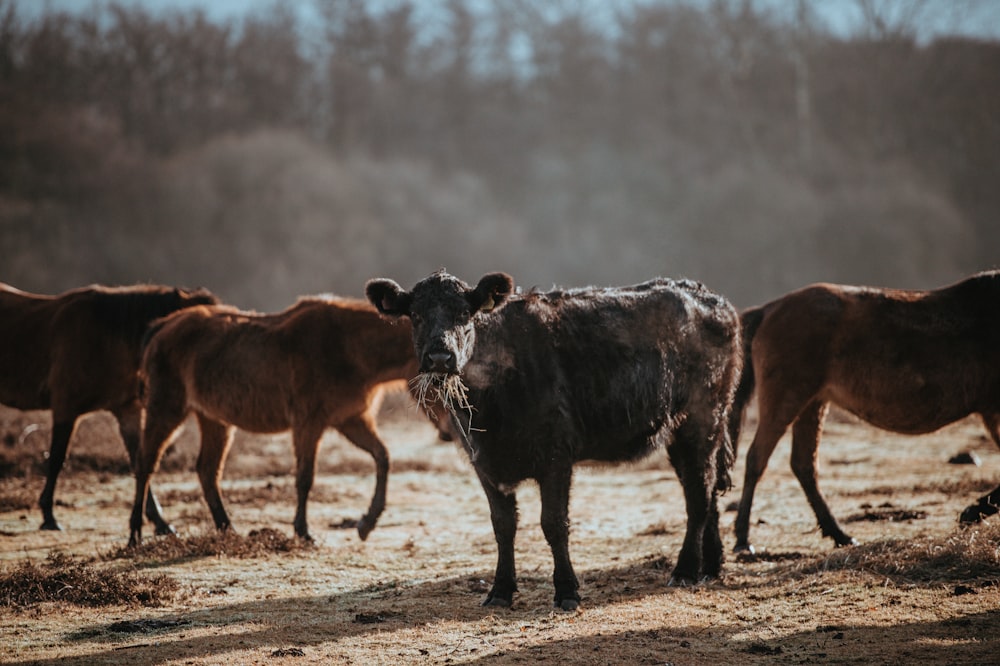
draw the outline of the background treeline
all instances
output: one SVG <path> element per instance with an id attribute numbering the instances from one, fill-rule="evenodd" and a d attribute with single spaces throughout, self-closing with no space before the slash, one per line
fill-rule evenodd
<path id="1" fill-rule="evenodd" d="M 1000 42 L 959 38 L 917 42 L 908 26 L 875 21 L 852 36 L 834 36 L 801 1 L 796 16 L 777 16 L 749 1 L 607 3 L 449 0 L 441 3 L 317 1 L 308 21 L 294 4 L 218 22 L 201 13 L 157 12 L 112 3 L 78 14 L 24 14 L 12 0 L 0 2 L 0 279 L 32 291 L 53 292 L 91 282 L 151 281 L 206 286 L 243 308 L 281 309 L 301 294 L 328 291 L 360 296 L 365 279 L 384 274 L 408 284 L 442 265 L 471 281 L 487 270 L 507 270 L 524 286 L 631 283 L 657 274 L 699 278 L 743 307 L 817 279 L 923 288 L 997 264 L 1000 218 Z"/>

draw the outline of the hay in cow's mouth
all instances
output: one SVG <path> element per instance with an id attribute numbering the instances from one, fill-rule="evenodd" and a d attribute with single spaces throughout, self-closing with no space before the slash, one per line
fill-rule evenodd
<path id="1" fill-rule="evenodd" d="M 453 413 L 459 409 L 471 412 L 472 408 L 468 401 L 467 394 L 468 389 L 459 375 L 455 375 L 440 373 L 420 373 L 410 381 L 413 396 L 420 407 L 429 414 L 433 415 L 434 411 L 430 408 L 432 403 L 440 404 Z"/>

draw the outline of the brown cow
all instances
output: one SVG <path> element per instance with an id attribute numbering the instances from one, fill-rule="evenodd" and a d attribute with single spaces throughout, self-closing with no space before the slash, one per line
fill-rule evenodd
<path id="1" fill-rule="evenodd" d="M 148 285 L 124 287 L 89 286 L 55 296 L 31 294 L 0 283 L 0 321 L 2 325 L 0 343 L 0 403 L 22 410 L 51 409 L 53 424 L 46 482 L 39 501 L 45 530 L 61 530 L 53 514 L 54 491 L 78 417 L 93 411 L 108 410 L 114 415 L 131 462 L 139 445 L 141 412 L 138 375 L 141 341 L 150 322 L 189 305 L 217 303 L 216 297 L 204 290 L 187 291 L 171 287 Z M 161 516 L 158 502 L 150 489 L 146 515 L 155 523 L 158 534 L 171 529 Z"/>
<path id="2" fill-rule="evenodd" d="M 142 359 L 147 384 L 146 421 L 136 467 L 136 496 L 130 524 L 130 546 L 141 542 L 143 502 L 150 479 L 178 426 L 192 410 L 197 416 L 201 432 L 201 447 L 197 468 L 204 495 L 218 530 L 231 526 L 218 487 L 234 426 L 256 434 L 291 430 L 296 462 L 297 509 L 293 525 L 298 536 L 310 540 L 306 516 L 306 501 L 313 483 L 319 441 L 325 429 L 334 427 L 358 447 L 370 453 L 376 464 L 376 489 L 368 511 L 356 525 L 361 538 L 366 539 L 384 508 L 389 463 L 388 452 L 377 434 L 375 420 L 385 384 L 413 378 L 417 373 L 409 323 L 387 321 L 363 300 L 307 298 L 278 314 L 248 313 L 224 306 L 194 308 L 161 320 L 155 326 Z"/>
<path id="3" fill-rule="evenodd" d="M 775 446 L 790 424 L 793 432 L 791 466 L 815 513 L 823 534 L 842 546 L 856 543 L 836 522 L 817 486 L 816 455 L 827 406 L 832 402 L 881 429 L 906 434 L 929 433 L 973 413 L 980 415 L 993 441 L 1000 444 L 1000 278 L 1000 271 L 984 272 L 947 287 L 926 292 L 825 284 L 811 285 L 743 313 L 745 367 L 733 412 L 742 413 L 756 385 L 760 422 L 747 455 L 745 480 L 736 523 L 736 549 L 753 551 L 748 539 L 750 513 L 754 492 Z M 998 512 L 1000 487 L 963 511 L 961 522 L 971 523 Z M 732 429 L 734 442 L 738 436 L 738 418 Z"/>

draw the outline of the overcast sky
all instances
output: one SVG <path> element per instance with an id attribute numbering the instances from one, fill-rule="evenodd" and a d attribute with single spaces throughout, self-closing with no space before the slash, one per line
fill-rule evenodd
<path id="1" fill-rule="evenodd" d="M 996 39 L 1000 33 L 1000 0 L 807 0 L 810 6 L 835 33 L 845 35 L 854 33 L 865 21 L 860 7 L 863 2 L 877 8 L 888 21 L 893 24 L 915 15 L 919 37 L 926 40 L 941 34 L 961 34 Z M 115 0 L 121 4 L 143 6 L 153 11 L 202 9 L 211 17 L 226 19 L 238 18 L 250 12 L 264 10 L 278 4 L 296 7 L 298 13 L 307 23 L 316 16 L 315 9 L 317 0 Z M 47 8 L 75 11 L 83 11 L 107 4 L 107 0 L 14 0 L 15 5 L 24 15 L 35 15 Z M 775 12 L 793 15 L 799 0 L 753 0 L 756 7 L 770 9 Z M 426 11 L 443 6 L 443 0 L 413 0 L 416 6 Z M 617 0 L 594 0 L 595 8 L 610 9 Z M 391 6 L 398 4 L 396 0 L 372 0 L 372 6 Z M 623 3 L 636 4 L 637 0 L 623 0 Z M 685 0 L 689 2 L 708 2 L 711 0 Z M 580 0 L 583 5 L 590 0 Z"/>

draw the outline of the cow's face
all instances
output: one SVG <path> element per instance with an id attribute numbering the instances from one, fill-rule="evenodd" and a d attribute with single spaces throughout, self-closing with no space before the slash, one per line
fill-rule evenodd
<path id="1" fill-rule="evenodd" d="M 403 290 L 394 281 L 383 279 L 371 280 L 366 287 L 366 295 L 382 314 L 410 317 L 413 327 L 414 344 L 421 372 L 443 375 L 458 375 L 471 358 L 475 342 L 474 320 L 477 315 L 493 311 L 503 305 L 513 289 L 513 279 L 504 273 L 493 273 L 484 276 L 475 288 L 471 288 L 459 279 L 442 271 L 438 271 L 415 285 L 409 293 Z"/>

